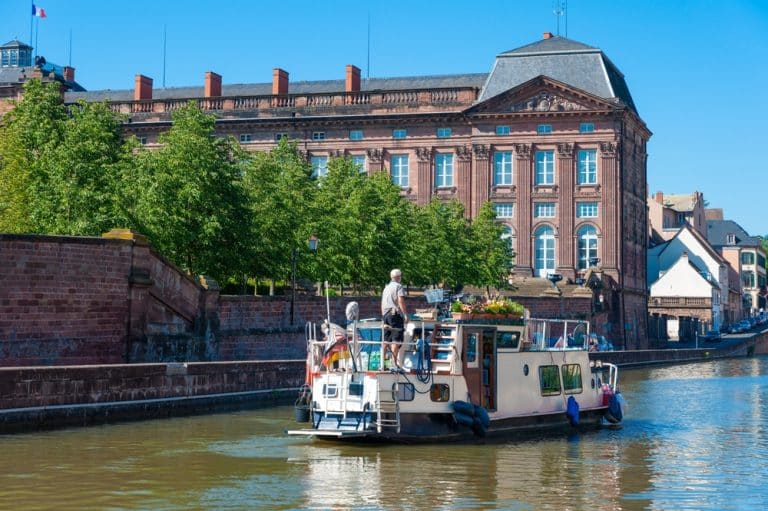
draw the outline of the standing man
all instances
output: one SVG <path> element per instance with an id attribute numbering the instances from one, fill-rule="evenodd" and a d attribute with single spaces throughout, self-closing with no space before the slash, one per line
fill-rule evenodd
<path id="1" fill-rule="evenodd" d="M 404 328 L 405 320 L 408 315 L 405 304 L 405 291 L 400 282 L 402 273 L 399 269 L 393 269 L 390 273 L 391 280 L 388 285 L 384 288 L 382 295 L 382 318 L 385 325 L 383 337 L 383 341 L 392 353 L 393 357 L 393 363 L 397 365 L 397 356 L 404 339 Z"/>

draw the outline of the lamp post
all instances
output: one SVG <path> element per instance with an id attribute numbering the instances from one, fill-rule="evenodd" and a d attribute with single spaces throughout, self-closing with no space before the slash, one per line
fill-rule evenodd
<path id="1" fill-rule="evenodd" d="M 291 261 L 292 267 L 292 290 L 290 308 L 290 324 L 294 325 L 295 309 L 296 281 L 296 271 L 298 255 L 298 251 L 295 247 L 292 251 L 292 257 Z M 307 241 L 309 251 L 314 253 L 317 249 L 318 243 L 318 239 L 313 233 Z"/>

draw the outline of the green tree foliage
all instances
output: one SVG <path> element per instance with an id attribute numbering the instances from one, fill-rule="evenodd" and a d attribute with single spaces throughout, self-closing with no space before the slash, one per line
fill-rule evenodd
<path id="1" fill-rule="evenodd" d="M 157 250 L 177 265 L 190 273 L 210 275 L 223 282 L 228 276 L 242 274 L 248 256 L 247 245 L 248 236 L 253 234 L 246 195 L 242 182 L 248 157 L 232 138 L 215 137 L 215 119 L 190 102 L 187 106 L 173 112 L 172 128 L 160 137 L 163 147 L 155 151 L 140 151 L 137 156 L 137 168 L 133 180 L 123 184 L 134 187 L 126 196 L 135 198 L 135 204 L 127 208 L 128 216 L 141 232 L 146 233 Z"/>
<path id="2" fill-rule="evenodd" d="M 314 229 L 321 242 L 320 249 L 315 260 L 314 274 L 317 278 L 339 284 L 351 283 L 365 287 L 379 285 L 386 280 L 391 268 L 402 265 L 407 242 L 406 227 L 409 221 L 410 204 L 400 197 L 400 189 L 392 183 L 387 174 L 377 173 L 369 177 L 360 171 L 358 166 L 349 158 L 330 160 L 327 175 L 319 179 Z"/>
<path id="3" fill-rule="evenodd" d="M 492 203 L 486 201 L 481 208 L 471 226 L 472 240 L 472 251 L 475 262 L 472 283 L 486 288 L 486 294 L 490 295 L 490 287 L 499 288 L 505 286 L 513 266 L 514 253 L 509 240 L 502 237 L 505 230 L 504 226 L 496 221 L 496 214 Z"/>
<path id="4" fill-rule="evenodd" d="M 413 283 L 417 285 L 433 285 L 442 284 L 452 287 L 473 283 L 473 266 L 475 262 L 471 240 L 470 224 L 464 213 L 464 208 L 458 201 L 454 200 L 445 203 L 436 198 L 427 205 L 416 209 L 410 235 L 408 264 L 406 267 L 412 275 Z"/>
<path id="5" fill-rule="evenodd" d="M 310 221 L 317 187 L 311 179 L 311 167 L 293 142 L 282 139 L 276 148 L 269 152 L 259 152 L 254 154 L 252 159 L 245 169 L 244 185 L 248 196 L 253 231 L 248 238 L 248 249 L 249 259 L 246 263 L 246 272 L 252 276 L 287 280 L 290 275 L 293 251 L 297 251 L 300 263 L 307 260 L 301 255 L 307 249 L 307 240 L 311 233 Z"/>

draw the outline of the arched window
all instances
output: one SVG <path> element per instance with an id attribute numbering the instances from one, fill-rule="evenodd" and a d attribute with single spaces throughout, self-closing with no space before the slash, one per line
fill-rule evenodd
<path id="1" fill-rule="evenodd" d="M 504 225 L 504 230 L 500 238 L 506 242 L 513 253 L 516 249 L 516 236 L 514 231 L 509 225 Z"/>
<path id="2" fill-rule="evenodd" d="M 555 242 L 554 229 L 549 226 L 543 226 L 535 231 L 535 274 L 537 277 L 546 278 L 548 274 L 555 272 Z"/>
<path id="3" fill-rule="evenodd" d="M 594 226 L 586 225 L 577 230 L 577 249 L 578 269 L 583 270 L 590 267 L 589 260 L 598 257 L 598 241 L 597 232 Z"/>

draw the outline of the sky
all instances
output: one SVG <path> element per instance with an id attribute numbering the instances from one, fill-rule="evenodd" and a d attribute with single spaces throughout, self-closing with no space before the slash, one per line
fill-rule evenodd
<path id="1" fill-rule="evenodd" d="M 768 118 L 768 38 L 768 0 L 564 0 L 566 15 L 555 16 L 556 0 L 401 1 L 357 0 L 230 1 L 174 0 L 34 0 L 48 15 L 38 21 L 32 44 L 49 62 L 76 67 L 76 80 L 88 90 L 132 89 L 136 73 L 153 77 L 155 88 L 202 85 L 205 71 L 216 71 L 226 84 L 271 82 L 273 67 L 288 70 L 291 81 L 343 79 L 346 64 L 357 64 L 365 78 L 490 72 L 496 54 L 537 41 L 546 30 L 601 49 L 624 74 L 641 117 L 653 134 L 648 145 L 648 193 L 687 194 L 701 190 L 709 207 L 718 208 L 753 235 L 768 235 L 768 159 L 762 161 L 768 146 L 763 124 Z M 0 39 L 30 41 L 31 2 L 27 0 L 0 0 Z"/>

